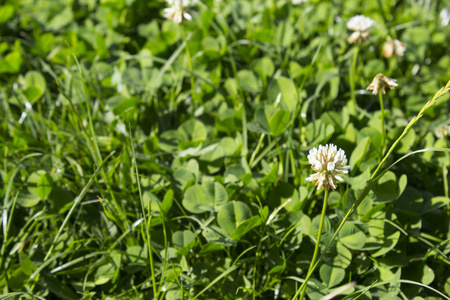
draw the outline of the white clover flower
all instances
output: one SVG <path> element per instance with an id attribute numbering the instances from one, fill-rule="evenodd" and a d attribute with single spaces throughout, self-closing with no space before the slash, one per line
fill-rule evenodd
<path id="1" fill-rule="evenodd" d="M 295 5 L 299 5 L 299 4 L 307 2 L 309 0 L 292 0 L 292 4 Z"/>
<path id="2" fill-rule="evenodd" d="M 436 137 L 440 138 L 444 138 L 449 136 L 450 134 L 450 125 L 445 125 L 438 127 L 435 129 L 435 133 Z"/>
<path id="3" fill-rule="evenodd" d="M 446 8 L 444 8 L 440 13 L 441 23 L 444 27 L 448 25 L 450 21 L 450 11 Z"/>
<path id="4" fill-rule="evenodd" d="M 338 150 L 336 145 L 332 144 L 328 144 L 324 146 L 319 145 L 319 148 L 314 148 L 309 151 L 308 160 L 312 166 L 311 168 L 316 172 L 307 178 L 305 179 L 308 181 L 315 181 L 315 185 L 320 189 L 322 188 L 327 189 L 337 189 L 336 180 L 342 181 L 343 179 L 338 175 L 348 173 L 350 166 L 346 166 L 347 160 L 345 153 L 342 149 Z"/>
<path id="5" fill-rule="evenodd" d="M 166 0 L 166 2 L 170 5 L 176 5 L 176 4 L 180 5 L 184 7 L 187 7 L 192 6 L 197 4 L 198 0 Z"/>
<path id="6" fill-rule="evenodd" d="M 199 1 L 197 0 L 166 0 L 166 1 L 170 7 L 164 9 L 164 17 L 175 22 L 176 23 L 180 23 L 187 19 L 189 21 L 193 19 L 192 18 L 191 14 L 187 12 L 186 8 L 187 8 L 194 5 Z"/>
<path id="7" fill-rule="evenodd" d="M 363 32 L 366 31 L 372 27 L 375 21 L 370 18 L 363 15 L 357 15 L 353 17 L 347 22 L 347 28 L 353 31 L 359 31 Z"/>
<path id="8" fill-rule="evenodd" d="M 389 77 L 381 73 L 378 73 L 374 78 L 370 85 L 365 89 L 368 90 L 373 90 L 373 94 L 376 95 L 380 90 L 380 88 L 383 92 L 384 95 L 386 92 L 385 88 L 386 89 L 387 87 L 391 89 L 399 85 L 395 82 L 397 82 L 397 80 Z"/>
<path id="9" fill-rule="evenodd" d="M 374 22 L 375 21 L 370 18 L 362 15 L 357 15 L 353 17 L 347 22 L 347 28 L 350 30 L 354 31 L 351 35 L 347 40 L 349 43 L 353 43 L 357 42 L 362 43 L 362 41 L 367 39 L 369 35 L 369 34 L 368 30 L 373 26 Z"/>
<path id="10" fill-rule="evenodd" d="M 397 39 L 393 40 L 390 36 L 388 36 L 386 41 L 383 46 L 383 50 L 382 52 L 383 56 L 387 58 L 392 57 L 399 56 L 403 56 L 406 49 L 406 45 L 398 40 Z"/>

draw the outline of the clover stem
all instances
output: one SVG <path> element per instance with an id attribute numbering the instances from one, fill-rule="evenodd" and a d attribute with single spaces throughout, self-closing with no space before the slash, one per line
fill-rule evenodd
<path id="1" fill-rule="evenodd" d="M 443 175 L 444 191 L 444 196 L 448 198 L 449 191 L 448 186 L 448 182 L 447 178 L 448 172 L 448 165 L 444 164 L 442 168 L 443 170 Z"/>
<path id="2" fill-rule="evenodd" d="M 351 68 L 350 66 L 350 83 L 351 101 L 351 105 L 349 106 L 350 112 L 352 115 L 356 115 L 357 111 L 357 106 L 355 94 L 355 81 L 354 79 L 356 71 L 356 65 L 359 48 L 360 47 L 356 46 L 354 52 Z"/>
<path id="3" fill-rule="evenodd" d="M 385 146 L 386 140 L 385 122 L 384 113 L 384 109 L 382 92 L 381 91 L 377 94 L 379 94 L 379 98 L 381 111 L 382 129 L 382 145 L 381 156 L 383 156 L 386 145 Z"/>
<path id="4" fill-rule="evenodd" d="M 195 82 L 193 70 L 192 58 L 191 53 L 189 46 L 188 39 L 187 41 L 185 29 L 184 25 L 180 27 L 182 27 L 182 31 L 183 39 L 186 45 L 185 47 L 188 61 L 188 66 L 190 73 L 190 78 L 191 92 L 192 102 L 196 105 L 195 83 Z"/>
<path id="5" fill-rule="evenodd" d="M 448 177 L 447 179 L 448 173 L 448 168 L 450 165 L 450 158 L 447 152 L 446 154 L 445 154 L 448 160 L 447 163 L 444 163 L 442 168 L 443 174 L 444 193 L 445 197 L 449 198 L 449 194 Z M 447 207 L 450 211 L 450 202 L 447 206 Z M 447 148 L 449 148 L 448 141 L 447 142 Z"/>
<path id="6" fill-rule="evenodd" d="M 307 283 L 311 274 L 310 274 L 313 270 L 313 266 L 314 266 L 317 259 L 318 253 L 319 253 L 320 243 L 323 227 L 326 211 L 327 206 L 328 194 L 329 193 L 328 188 L 325 188 L 325 192 L 323 205 L 320 223 L 319 226 L 318 234 L 313 256 L 310 266 L 308 270 L 307 277 L 304 282 L 303 284 L 304 288 L 303 289 L 299 289 L 295 295 L 292 299 L 295 299 L 298 295 L 301 290 L 301 294 L 300 299 L 301 300 L 303 299 L 306 292 L 307 287 Z"/>

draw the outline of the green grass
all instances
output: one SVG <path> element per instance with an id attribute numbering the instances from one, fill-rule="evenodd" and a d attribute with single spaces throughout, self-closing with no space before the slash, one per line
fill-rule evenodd
<path id="1" fill-rule="evenodd" d="M 0 228 L 0 299 L 299 299 L 319 299 L 336 292 L 334 299 L 450 299 L 450 199 L 448 195 L 448 168 L 450 164 L 448 136 L 442 137 L 434 131 L 449 122 L 450 59 L 448 9 L 443 1 L 309 1 L 294 6 L 290 1 L 200 1 L 193 8 L 193 21 L 177 24 L 163 18 L 164 1 L 130 0 L 84 1 L 40 0 L 5 1 L 0 8 L 0 196 L 3 200 Z M 348 176 L 327 194 L 327 204 L 323 205 L 325 193 L 306 180 L 313 172 L 307 158 L 308 150 L 331 142 L 344 150 L 351 166 Z M 348 44 L 347 20 L 360 13 L 375 20 L 368 39 L 360 44 Z M 397 80 L 398 86 L 381 97 L 365 90 L 379 72 Z M 407 44 L 404 56 L 384 58 L 381 51 L 388 35 Z"/>

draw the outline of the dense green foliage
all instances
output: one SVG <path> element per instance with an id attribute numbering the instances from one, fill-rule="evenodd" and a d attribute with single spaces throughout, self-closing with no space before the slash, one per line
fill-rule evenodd
<path id="1" fill-rule="evenodd" d="M 0 270 L 1 298 L 82 299 L 291 299 L 302 283 L 311 262 L 319 226 L 324 192 L 305 180 L 312 172 L 306 156 L 310 149 L 330 142 L 345 150 L 351 170 L 329 197 L 322 237 L 322 259 L 312 275 L 305 296 L 317 300 L 343 284 L 357 282 L 336 298 L 342 299 L 414 299 L 442 299 L 450 296 L 450 202 L 448 195 L 448 137 L 435 135 L 435 129 L 450 122 L 448 95 L 440 97 L 402 139 L 382 167 L 382 171 L 402 156 L 417 150 L 433 147 L 440 148 L 415 154 L 393 166 L 372 188 L 339 232 L 328 251 L 324 251 L 345 214 L 349 211 L 388 149 L 425 104 L 450 78 L 450 37 L 448 1 L 385 0 L 371 1 L 307 1 L 294 6 L 291 1 L 237 0 L 197 2 L 193 21 L 177 24 L 162 17 L 166 2 L 153 0 L 5 0 L 0 7 L 0 195 L 2 200 Z M 383 138 L 380 99 L 365 89 L 379 72 L 398 80 L 398 87 L 383 95 L 387 138 Z M 368 39 L 360 44 L 348 44 L 347 20 L 359 13 L 375 20 Z M 388 35 L 407 44 L 404 56 L 385 58 L 381 52 Z"/>

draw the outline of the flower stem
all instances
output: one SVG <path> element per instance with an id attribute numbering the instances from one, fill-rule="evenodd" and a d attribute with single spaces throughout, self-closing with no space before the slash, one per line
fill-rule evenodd
<path id="1" fill-rule="evenodd" d="M 447 163 L 444 163 L 442 167 L 443 175 L 444 193 L 445 197 L 449 198 L 449 188 L 447 176 L 448 176 L 448 168 L 450 165 L 450 158 L 448 154 L 449 153 L 446 153 L 447 161 L 448 159 Z M 447 206 L 449 210 L 450 208 L 450 203 Z M 449 148 L 448 141 L 447 142 L 447 148 Z"/>
<path id="2" fill-rule="evenodd" d="M 359 48 L 358 46 L 355 46 L 355 48 L 352 63 L 350 70 L 350 83 L 351 101 L 351 105 L 349 106 L 350 114 L 355 115 L 356 115 L 357 111 L 357 106 L 355 94 L 355 81 L 354 79 L 356 71 L 356 65 Z"/>
<path id="3" fill-rule="evenodd" d="M 444 190 L 444 194 L 448 199 L 449 192 L 447 176 L 448 174 L 448 165 L 444 164 L 442 168 L 443 170 L 443 176 Z"/>
<path id="4" fill-rule="evenodd" d="M 381 157 L 383 156 L 386 145 L 385 146 L 386 140 L 385 122 L 384 113 L 384 109 L 382 92 L 381 91 L 377 94 L 379 94 L 379 98 L 381 111 L 382 129 L 382 143 Z"/>
<path id="5" fill-rule="evenodd" d="M 191 92 L 192 102 L 196 105 L 195 83 L 195 79 L 193 75 L 193 69 L 192 58 L 186 34 L 184 25 L 180 27 L 182 27 L 182 33 L 183 39 L 186 45 L 186 48 L 185 46 L 188 62 L 188 66 L 190 73 L 190 78 Z"/>
<path id="6" fill-rule="evenodd" d="M 304 288 L 302 289 L 300 288 L 292 299 L 295 300 L 301 290 L 301 294 L 300 299 L 301 300 L 303 299 L 306 292 L 307 287 L 307 283 L 311 274 L 313 270 L 313 266 L 314 266 L 317 259 L 318 253 L 319 253 L 320 243 L 323 227 L 325 216 L 327 206 L 328 194 L 328 189 L 325 189 L 325 192 L 323 205 L 321 217 L 317 239 L 313 256 L 310 266 L 308 270 L 307 277 L 304 282 L 303 284 Z"/>

